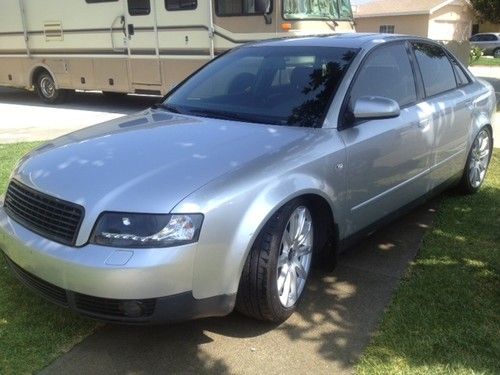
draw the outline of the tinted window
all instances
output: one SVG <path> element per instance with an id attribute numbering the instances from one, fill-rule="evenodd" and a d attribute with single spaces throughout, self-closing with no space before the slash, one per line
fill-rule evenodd
<path id="1" fill-rule="evenodd" d="M 413 73 L 405 46 L 401 44 L 395 44 L 387 46 L 379 47 L 368 56 L 361 69 L 351 90 L 350 99 L 350 108 L 352 109 L 356 100 L 363 96 L 380 96 L 392 99 L 398 102 L 400 106 L 407 105 L 416 102 L 417 97 Z"/>
<path id="2" fill-rule="evenodd" d="M 233 119 L 254 123 L 260 123 L 309 127 L 321 127 L 324 115 L 348 66 L 357 53 L 355 49 L 326 47 L 294 47 L 282 46 L 270 48 L 262 46 L 237 49 L 212 62 L 191 78 L 182 86 L 166 99 L 165 104 L 173 106 L 182 113 L 218 118 Z"/>
<path id="3" fill-rule="evenodd" d="M 128 0 L 128 10 L 130 15 L 147 15 L 149 14 L 151 9 L 150 4 L 150 0 Z"/>
<path id="4" fill-rule="evenodd" d="M 196 9 L 198 4 L 197 5 L 197 0 L 165 0 L 165 6 L 168 11 L 192 10 Z"/>
<path id="5" fill-rule="evenodd" d="M 216 0 L 216 14 L 219 16 L 234 16 L 255 15 L 268 13 L 272 11 L 272 1 L 262 0 Z"/>
<path id="6" fill-rule="evenodd" d="M 449 59 L 443 48 L 435 45 L 420 43 L 415 43 L 414 46 L 416 58 L 422 75 L 425 91 L 427 96 L 432 96 L 447 91 L 456 87 L 455 75 Z"/>

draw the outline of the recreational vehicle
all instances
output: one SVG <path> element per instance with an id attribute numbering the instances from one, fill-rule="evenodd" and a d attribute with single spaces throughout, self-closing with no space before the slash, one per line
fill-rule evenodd
<path id="1" fill-rule="evenodd" d="M 138 93 L 163 95 L 190 74 L 221 53 L 246 42 L 263 39 L 306 34 L 323 34 L 354 31 L 350 0 L 43 0 L 3 0 L 0 16 L 0 86 L 32 88 L 47 103 L 61 102 L 71 90 L 100 90 L 107 94 Z"/>

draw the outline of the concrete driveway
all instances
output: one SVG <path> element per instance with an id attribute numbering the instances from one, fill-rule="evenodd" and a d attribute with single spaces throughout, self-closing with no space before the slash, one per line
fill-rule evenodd
<path id="1" fill-rule="evenodd" d="M 59 374 L 230 374 L 349 374 L 373 334 L 394 291 L 406 271 L 409 262 L 416 256 L 424 232 L 432 224 L 436 203 L 431 202 L 368 238 L 350 251 L 342 255 L 337 269 L 332 274 L 318 273 L 314 274 L 298 312 L 282 325 L 268 324 L 248 319 L 236 313 L 224 318 L 207 319 L 169 326 L 147 327 L 137 327 L 106 325 L 41 372 L 48 375 Z"/>

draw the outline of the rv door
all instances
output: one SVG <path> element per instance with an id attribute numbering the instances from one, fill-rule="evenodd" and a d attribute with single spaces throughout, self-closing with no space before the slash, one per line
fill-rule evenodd
<path id="1" fill-rule="evenodd" d="M 129 69 L 132 85 L 136 92 L 159 91 L 162 82 L 161 77 L 159 56 L 158 49 L 158 39 L 155 0 L 126 0 L 125 8 L 126 20 L 126 33 L 128 41 L 127 45 L 129 57 Z"/>

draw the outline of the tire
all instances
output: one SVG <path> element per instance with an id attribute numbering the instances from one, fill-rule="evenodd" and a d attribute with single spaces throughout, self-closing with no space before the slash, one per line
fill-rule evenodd
<path id="1" fill-rule="evenodd" d="M 55 82 L 53 78 L 48 72 L 44 71 L 37 76 L 35 84 L 35 90 L 40 99 L 44 102 L 48 104 L 59 104 L 64 102 L 69 96 L 70 90 L 60 89 L 56 89 Z"/>
<path id="2" fill-rule="evenodd" d="M 254 318 L 278 323 L 284 321 L 294 312 L 304 293 L 311 267 L 314 246 L 314 227 L 313 216 L 307 203 L 301 198 L 288 203 L 276 212 L 261 231 L 251 249 L 244 266 L 237 295 L 236 310 L 245 315 Z M 294 237 L 297 233 L 301 235 L 300 240 L 290 241 L 286 239 Z M 302 229 L 295 230 L 294 228 L 300 228 L 300 219 L 304 219 Z M 291 292 L 295 284 L 295 293 Z M 281 290 L 277 284 L 283 285 Z M 292 241 L 292 246 L 287 245 Z"/>
<path id="3" fill-rule="evenodd" d="M 493 52 L 493 57 L 496 58 L 500 58 L 500 48 L 496 48 Z"/>
<path id="4" fill-rule="evenodd" d="M 472 194 L 477 192 L 480 188 L 484 181 L 491 157 L 493 145 L 491 130 L 487 127 L 483 127 L 478 133 L 475 138 L 470 149 L 467 160 L 459 187 L 462 192 L 466 194 Z"/>

